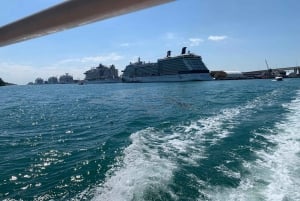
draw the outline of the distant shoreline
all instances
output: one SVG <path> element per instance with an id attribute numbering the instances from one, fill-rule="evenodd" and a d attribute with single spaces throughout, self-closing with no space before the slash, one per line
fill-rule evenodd
<path id="1" fill-rule="evenodd" d="M 14 85 L 16 84 L 8 83 L 2 80 L 2 78 L 0 78 L 0 86 L 6 86 L 10 85 Z"/>

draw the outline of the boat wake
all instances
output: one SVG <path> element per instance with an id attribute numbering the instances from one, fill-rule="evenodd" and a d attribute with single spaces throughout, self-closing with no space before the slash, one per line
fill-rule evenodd
<path id="1" fill-rule="evenodd" d="M 276 90 L 262 97 L 259 97 L 241 106 L 222 110 L 219 114 L 206 118 L 202 118 L 184 125 L 170 126 L 164 129 L 159 129 L 151 127 L 144 129 L 132 134 L 130 137 L 132 143 L 124 149 L 123 154 L 113 168 L 106 174 L 106 179 L 95 191 L 93 200 L 180 200 L 182 195 L 174 190 L 176 188 L 174 179 L 174 175 L 178 173 L 183 167 L 197 167 L 201 166 L 201 161 L 208 157 L 207 150 L 209 147 L 217 144 L 225 138 L 231 135 L 234 128 L 240 124 L 241 119 L 246 119 L 266 104 L 272 96 L 276 96 Z M 219 165 L 218 170 L 230 177 L 234 177 L 240 179 L 240 173 L 232 170 L 225 166 Z M 197 176 L 191 173 L 187 173 L 186 177 L 193 181 L 198 180 L 195 188 L 199 188 L 198 184 L 205 182 L 197 179 Z M 191 195 L 193 198 L 206 193 L 198 189 L 198 195 Z M 205 196 L 214 200 L 210 195 Z"/>
<path id="2" fill-rule="evenodd" d="M 288 104 L 284 104 L 283 106 L 288 112 L 283 120 L 275 124 L 273 128 L 263 130 L 260 132 L 255 131 L 252 140 L 263 137 L 269 142 L 267 143 L 260 142 L 265 149 L 253 151 L 257 158 L 254 162 L 244 162 L 243 166 L 249 173 L 248 177 L 243 178 L 237 188 L 217 188 L 210 192 L 212 200 L 224 200 L 224 196 L 229 200 L 259 200 L 276 201 L 289 200 L 293 201 L 300 200 L 299 185 L 300 187 L 300 138 L 299 134 L 300 127 L 299 123 L 300 115 L 300 92 L 298 92 L 297 98 Z"/>

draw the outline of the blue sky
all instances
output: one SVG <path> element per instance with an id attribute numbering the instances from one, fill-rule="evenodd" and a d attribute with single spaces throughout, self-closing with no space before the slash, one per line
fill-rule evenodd
<path id="1" fill-rule="evenodd" d="M 299 15 L 300 5 L 300 0 L 179 0 L 174 2 L 105 20 L 35 39 L 3 47 L 0 47 L 0 76 L 6 81 L 19 84 L 25 84 L 39 77 L 46 79 L 51 76 L 58 76 L 68 72 L 76 78 L 83 79 L 85 71 L 101 63 L 105 65 L 115 64 L 119 70 L 123 70 L 130 61 L 134 61 L 140 56 L 142 60 L 155 62 L 158 58 L 164 57 L 167 51 L 171 50 L 173 55 L 179 54 L 182 46 L 187 46 L 191 52 L 201 55 L 204 61 L 210 70 L 232 70 L 247 71 L 265 68 L 265 59 L 267 59 L 271 68 L 300 65 L 300 19 Z M 0 10 L 0 26 L 4 25 L 33 13 L 62 2 L 64 0 L 2 0 Z"/>

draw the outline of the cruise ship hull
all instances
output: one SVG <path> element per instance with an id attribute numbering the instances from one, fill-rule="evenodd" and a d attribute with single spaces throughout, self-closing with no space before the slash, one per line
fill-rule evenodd
<path id="1" fill-rule="evenodd" d="M 212 80 L 212 78 L 209 73 L 193 73 L 191 74 L 184 74 L 166 75 L 156 76 L 138 77 L 129 77 L 123 76 L 122 78 L 123 82 L 176 82 L 195 81 L 208 81 Z"/>
<path id="2" fill-rule="evenodd" d="M 121 79 L 107 79 L 103 80 L 85 80 L 85 82 L 83 83 L 88 84 L 98 84 L 113 83 L 117 83 L 121 82 Z"/>

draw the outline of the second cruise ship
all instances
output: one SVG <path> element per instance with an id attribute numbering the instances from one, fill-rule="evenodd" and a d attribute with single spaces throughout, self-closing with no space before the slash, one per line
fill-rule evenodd
<path id="1" fill-rule="evenodd" d="M 123 72 L 122 79 L 125 82 L 164 82 L 187 81 L 205 81 L 212 80 L 209 70 L 203 62 L 201 56 L 190 53 L 190 52 L 186 53 L 186 47 L 182 47 L 181 55 L 172 57 L 171 55 L 171 51 L 168 51 L 166 57 L 162 59 L 158 59 L 157 63 L 149 63 L 141 62 L 140 57 L 136 63 L 131 63 L 127 66 Z"/>
<path id="2" fill-rule="evenodd" d="M 113 64 L 109 67 L 105 66 L 106 65 L 99 64 L 99 66 L 98 67 L 94 67 L 83 74 L 85 74 L 85 78 L 84 82 L 90 84 L 112 83 L 121 82 L 121 80 L 118 74 L 118 71 Z"/>

